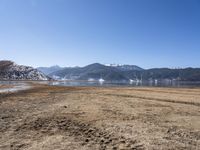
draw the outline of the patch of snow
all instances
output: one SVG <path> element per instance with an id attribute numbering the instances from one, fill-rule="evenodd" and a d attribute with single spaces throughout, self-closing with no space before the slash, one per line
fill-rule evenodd
<path id="1" fill-rule="evenodd" d="M 53 75 L 53 79 L 58 80 L 62 78 L 59 76 Z"/>
<path id="2" fill-rule="evenodd" d="M 97 81 L 102 82 L 106 81 L 102 78 L 101 78 Z"/>
<path id="3" fill-rule="evenodd" d="M 95 81 L 95 79 L 91 78 L 89 78 L 88 81 L 91 82 Z"/>

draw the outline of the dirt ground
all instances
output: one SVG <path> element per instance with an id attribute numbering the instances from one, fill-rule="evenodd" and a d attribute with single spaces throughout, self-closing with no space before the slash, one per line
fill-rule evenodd
<path id="1" fill-rule="evenodd" d="M 1 85 L 0 83 L 0 89 L 10 88 L 14 86 L 8 85 L 3 84 Z"/>
<path id="2" fill-rule="evenodd" d="M 200 150 L 200 89 L 172 88 L 153 88 L 137 87 L 133 88 L 99 87 L 59 87 L 43 85 L 34 85 L 33 88 L 15 93 L 0 93 L 0 150 L 15 150 L 19 149 L 34 150 L 86 150 L 123 149 L 127 150 L 131 149 L 135 150 L 150 149 L 183 149 Z"/>

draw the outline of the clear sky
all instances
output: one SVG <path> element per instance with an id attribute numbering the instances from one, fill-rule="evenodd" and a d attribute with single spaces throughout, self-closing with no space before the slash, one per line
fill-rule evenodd
<path id="1" fill-rule="evenodd" d="M 110 63 L 133 64 L 146 68 L 159 67 L 200 67 L 200 0 L 0 0 L 0 59 L 12 60 L 19 64 L 30 65 L 35 67 L 42 66 L 50 66 L 56 64 L 62 66 L 83 66 L 88 64 L 97 62 L 102 63 Z"/>

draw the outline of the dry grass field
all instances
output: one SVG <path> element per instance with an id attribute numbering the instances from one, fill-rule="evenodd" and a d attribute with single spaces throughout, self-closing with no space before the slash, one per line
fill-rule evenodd
<path id="1" fill-rule="evenodd" d="M 200 149 L 200 89 L 195 88 L 191 89 L 181 88 L 141 88 L 137 87 L 133 88 L 101 87 L 59 87 L 43 85 L 34 85 L 33 88 L 15 93 L 0 93 L 0 149 L 3 150 L 68 150 L 86 150 L 123 149 L 127 150 L 132 149 L 146 149 L 150 150 L 155 149 L 187 149 L 196 150 Z"/>

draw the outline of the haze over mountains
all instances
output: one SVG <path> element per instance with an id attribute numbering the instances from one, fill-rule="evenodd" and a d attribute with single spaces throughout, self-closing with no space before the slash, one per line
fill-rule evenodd
<path id="1" fill-rule="evenodd" d="M 37 69 L 47 75 L 49 74 L 60 70 L 63 69 L 63 68 L 57 65 L 49 67 L 38 67 Z"/>
<path id="2" fill-rule="evenodd" d="M 63 68 L 59 67 L 54 67 L 46 68 L 45 71 L 47 71 L 51 70 L 51 72 L 47 74 L 49 76 L 55 79 L 72 80 L 87 80 L 91 81 L 96 80 L 103 79 L 107 81 L 124 81 L 135 80 L 133 81 L 144 80 L 148 81 L 155 80 L 165 80 L 196 81 L 200 81 L 200 68 L 196 68 L 174 69 L 164 68 L 146 69 L 142 69 L 142 68 L 135 65 L 105 65 L 97 63 L 96 63 L 83 67 L 67 67 Z M 39 68 L 37 68 L 41 71 L 44 71 Z M 55 70 L 52 69 L 55 68 Z"/>

